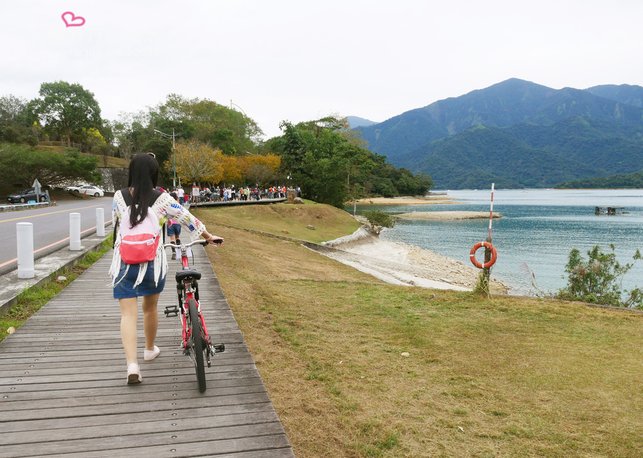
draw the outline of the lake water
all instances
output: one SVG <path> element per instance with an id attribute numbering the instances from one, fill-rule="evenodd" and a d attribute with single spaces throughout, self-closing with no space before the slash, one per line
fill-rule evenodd
<path id="1" fill-rule="evenodd" d="M 515 294 L 553 293 L 566 285 L 565 267 L 571 248 L 578 248 L 586 259 L 587 250 L 598 244 L 605 251 L 609 250 L 609 244 L 615 244 L 617 257 L 621 263 L 632 262 L 632 257 L 637 247 L 643 254 L 643 190 L 497 190 L 494 194 L 494 211 L 502 214 L 503 218 L 493 220 L 493 242 L 499 253 L 498 260 L 492 270 L 492 276 L 506 283 Z M 487 235 L 488 219 L 457 221 L 398 221 L 395 227 L 382 233 L 382 238 L 394 241 L 400 241 L 426 248 L 469 264 L 469 251 L 475 242 L 484 240 Z M 447 191 L 447 196 L 457 200 L 460 204 L 448 205 L 379 207 L 382 211 L 395 212 L 462 210 L 489 212 L 490 191 L 461 191 Z M 628 290 L 635 287 L 643 287 L 643 261 L 638 261 L 623 279 L 623 287 Z M 625 213 L 614 216 L 596 216 L 593 208 L 597 206 L 624 207 Z M 532 272 L 535 277 L 536 289 L 532 286 Z"/>

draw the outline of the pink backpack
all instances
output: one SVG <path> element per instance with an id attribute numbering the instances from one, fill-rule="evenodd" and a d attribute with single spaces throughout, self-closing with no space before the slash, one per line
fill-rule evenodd
<path id="1" fill-rule="evenodd" d="M 158 217 L 152 209 L 152 206 L 161 193 L 156 191 L 145 218 L 134 227 L 130 227 L 130 217 L 132 197 L 128 189 L 120 190 L 127 205 L 127 210 L 123 216 L 123 220 L 119 222 L 120 246 L 120 253 L 122 261 L 127 264 L 138 264 L 155 260 L 158 247 L 161 237 L 161 225 Z"/>

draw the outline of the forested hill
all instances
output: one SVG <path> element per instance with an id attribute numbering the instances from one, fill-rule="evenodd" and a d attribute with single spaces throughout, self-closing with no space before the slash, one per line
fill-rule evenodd
<path id="1" fill-rule="evenodd" d="M 586 179 L 562 183 L 557 187 L 561 188 L 578 189 L 584 188 L 591 189 L 623 189 L 627 188 L 632 189 L 639 189 L 643 188 L 643 170 L 636 173 L 623 175 L 616 175 L 591 179 Z"/>
<path id="2" fill-rule="evenodd" d="M 346 119 L 349 125 L 349 128 L 353 129 L 359 127 L 365 127 L 377 124 L 375 121 L 373 121 L 363 118 L 356 116 L 347 116 Z"/>
<path id="3" fill-rule="evenodd" d="M 639 107 L 643 107 L 643 87 L 623 84 L 624 85 L 606 85 L 596 86 L 586 89 L 589 92 L 594 95 L 627 104 Z"/>
<path id="4" fill-rule="evenodd" d="M 638 104 L 643 98 L 643 88 L 636 86 L 598 86 L 585 90 L 566 88 L 558 90 L 518 79 L 511 79 L 485 89 L 477 90 L 460 97 L 445 99 L 424 107 L 407 112 L 376 125 L 358 128 L 372 150 L 385 155 L 393 164 L 432 175 L 436 189 L 487 186 L 492 180 L 504 187 L 553 186 L 563 181 L 633 172 L 643 168 L 643 108 Z"/>

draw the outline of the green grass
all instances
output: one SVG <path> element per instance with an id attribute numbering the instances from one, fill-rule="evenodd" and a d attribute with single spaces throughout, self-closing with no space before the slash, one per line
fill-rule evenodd
<path id="1" fill-rule="evenodd" d="M 643 371 L 642 315 L 635 312 L 599 309 L 575 303 L 533 298 L 498 297 L 388 285 L 291 242 L 220 226 L 222 213 L 217 209 L 199 213 L 207 226 L 227 239 L 222 249 L 207 248 L 218 276 L 298 457 L 537 456 L 640 456 L 641 447 L 639 426 L 643 420 L 643 408 L 636 382 Z M 316 206 L 301 206 L 312 213 L 292 220 L 279 210 L 261 210 L 253 220 L 250 208 L 226 209 L 224 217 L 228 225 L 240 228 L 252 223 L 278 234 L 320 213 Z M 328 233 L 342 231 L 335 227 L 322 229 Z"/>
<path id="2" fill-rule="evenodd" d="M 209 214 L 214 216 L 216 221 L 211 229 L 216 233 L 218 223 L 244 229 L 250 229 L 317 243 L 334 239 L 352 233 L 360 227 L 359 223 L 347 213 L 342 210 L 308 201 L 304 204 L 277 204 L 253 206 L 229 207 L 222 207 L 211 210 L 200 210 L 201 214 Z"/>
<path id="3" fill-rule="evenodd" d="M 27 289 L 18 296 L 15 304 L 11 306 L 9 310 L 0 316 L 0 343 L 8 335 L 7 330 L 11 327 L 17 329 L 21 327 L 26 321 L 30 317 L 64 289 L 67 286 L 111 249 L 112 243 L 110 235 L 105 241 L 100 244 L 96 250 L 86 253 L 78 263 L 71 267 L 66 268 L 61 272 L 55 273 L 46 283 Z M 66 280 L 59 282 L 55 279 L 59 276 L 65 276 Z"/>

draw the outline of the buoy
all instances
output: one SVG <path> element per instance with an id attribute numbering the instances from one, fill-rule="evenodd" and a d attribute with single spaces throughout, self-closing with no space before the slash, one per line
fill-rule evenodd
<path id="1" fill-rule="evenodd" d="M 489 242 L 484 241 L 482 242 L 477 242 L 472 248 L 470 252 L 470 259 L 473 265 L 478 268 L 483 269 L 481 268 L 487 269 L 494 265 L 497 259 L 497 251 L 495 247 Z M 491 257 L 489 261 L 483 264 L 478 261 L 475 256 L 478 249 L 483 247 L 489 249 L 491 252 Z"/>

